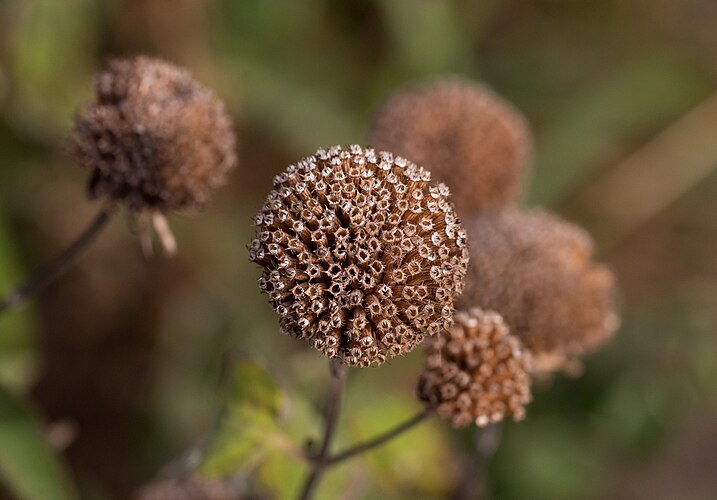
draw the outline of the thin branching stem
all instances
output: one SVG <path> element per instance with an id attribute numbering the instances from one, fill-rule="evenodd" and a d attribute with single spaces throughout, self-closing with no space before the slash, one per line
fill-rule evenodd
<path id="1" fill-rule="evenodd" d="M 325 465 L 334 465 L 376 448 L 388 442 L 414 427 L 428 418 L 433 412 L 433 408 L 427 408 L 411 418 L 388 431 L 372 439 L 354 446 L 329 458 Z"/>
<path id="2" fill-rule="evenodd" d="M 323 436 L 319 451 L 316 455 L 308 457 L 311 469 L 302 489 L 299 500 L 308 500 L 312 497 L 319 482 L 325 471 L 330 450 L 337 427 L 338 419 L 340 413 L 342 396 L 346 377 L 347 367 L 337 360 L 331 360 L 330 364 L 331 376 L 325 413 L 325 424 Z"/>
<path id="3" fill-rule="evenodd" d="M 0 313 L 19 307 L 39 291 L 64 273 L 91 244 L 106 226 L 111 219 L 116 210 L 114 206 L 110 206 L 101 210 L 81 235 L 57 257 L 43 266 L 32 275 L 29 280 L 8 294 L 0 303 Z"/>

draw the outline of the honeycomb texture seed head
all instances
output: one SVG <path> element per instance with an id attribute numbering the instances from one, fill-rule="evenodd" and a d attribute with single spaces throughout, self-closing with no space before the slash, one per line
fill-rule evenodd
<path id="1" fill-rule="evenodd" d="M 609 269 L 592 261 L 593 243 L 587 231 L 542 210 L 523 211 L 508 208 L 479 215 L 467 223 L 471 260 L 466 281 L 465 293 L 461 298 L 461 307 L 480 307 L 497 311 L 501 314 L 511 330 L 535 356 L 534 368 L 538 371 L 552 371 L 576 357 L 595 351 L 612 336 L 619 323 L 614 304 L 615 279 Z"/>
<path id="2" fill-rule="evenodd" d="M 167 210 L 201 206 L 207 202 L 213 190 L 224 184 L 228 172 L 236 163 L 234 130 L 223 104 L 214 93 L 194 80 L 187 71 L 165 62 L 145 57 L 111 61 L 107 70 L 97 75 L 95 83 L 96 99 L 76 121 L 72 147 L 80 163 L 91 171 L 89 194 L 93 197 L 102 197 L 124 202 L 134 211 L 146 209 Z"/>
<path id="3" fill-rule="evenodd" d="M 372 143 L 374 147 L 395 152 L 431 170 L 437 180 L 446 183 L 451 189 L 458 214 L 465 217 L 484 209 L 513 203 L 517 197 L 532 153 L 532 138 L 526 121 L 522 115 L 503 99 L 487 88 L 456 77 L 442 79 L 435 83 L 397 94 L 389 99 L 377 112 L 372 133 Z"/>
<path id="4" fill-rule="evenodd" d="M 440 417 L 450 420 L 455 427 L 464 427 L 472 422 L 481 427 L 501 420 L 506 416 L 512 416 L 515 421 L 525 417 L 525 407 L 531 400 L 529 369 L 531 357 L 518 338 L 510 334 L 507 326 L 499 314 L 475 308 L 468 311 L 457 312 L 454 326 L 426 341 L 426 366 L 419 380 L 418 396 L 436 410 Z"/>
<path id="5" fill-rule="evenodd" d="M 428 171 L 400 157 L 355 146 L 345 149 L 335 146 L 327 150 L 320 149 L 313 155 L 290 167 L 274 179 L 274 187 L 256 218 L 257 236 L 249 248 L 249 258 L 265 269 L 259 283 L 279 316 L 282 331 L 308 341 L 314 348 L 331 358 L 338 356 L 347 365 L 367 366 L 410 351 L 427 335 L 434 334 L 452 324 L 454 299 L 462 290 L 468 260 L 467 237 L 448 199 L 449 189 L 443 184 L 433 185 Z"/>

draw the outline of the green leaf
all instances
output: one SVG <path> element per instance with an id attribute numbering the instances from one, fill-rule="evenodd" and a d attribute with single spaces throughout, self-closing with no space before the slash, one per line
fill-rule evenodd
<path id="1" fill-rule="evenodd" d="M 272 498 L 293 498 L 299 491 L 308 472 L 308 468 L 297 445 L 308 438 L 318 439 L 321 432 L 321 418 L 307 400 L 298 395 L 292 395 L 291 400 L 277 387 L 270 374 L 258 364 L 248 361 L 234 361 L 230 370 L 226 407 L 211 440 L 208 452 L 199 469 L 200 473 L 209 477 L 226 478 L 239 475 L 251 476 L 253 482 L 258 491 L 270 493 Z M 330 471 L 332 481 L 322 484 L 316 496 L 317 500 L 327 500 L 338 497 L 345 489 L 349 474 L 338 469 Z"/>
<path id="2" fill-rule="evenodd" d="M 364 489 L 364 498 L 390 497 L 399 499 L 403 493 L 414 498 L 443 498 L 455 480 L 460 465 L 452 454 L 447 436 L 451 431 L 451 425 L 434 416 L 385 444 L 339 465 L 329 473 L 320 488 L 320 492 L 327 492 L 341 479 L 341 474 L 350 475 L 350 484 L 361 484 Z M 421 362 L 419 358 L 408 357 L 385 365 L 376 370 L 356 370 L 351 376 L 344 404 L 334 452 L 339 452 L 382 434 L 416 415 L 423 407 L 414 394 L 414 363 Z M 376 391 L 384 380 L 393 380 L 395 384 L 390 391 Z"/>
<path id="3" fill-rule="evenodd" d="M 309 472 L 308 466 L 304 460 L 278 449 L 269 454 L 266 461 L 258 471 L 257 477 L 264 489 L 271 491 L 273 498 L 294 498 L 300 490 Z M 282 427 L 293 443 L 302 443 L 308 438 L 316 440 L 320 439 L 322 431 L 323 420 L 314 407 L 308 400 L 297 394 L 292 394 L 291 400 L 286 413 L 282 419 Z M 322 481 L 314 496 L 318 500 L 328 500 L 339 498 L 347 489 L 349 482 L 349 477 L 355 470 L 348 471 L 337 467 L 326 472 L 326 480 Z"/>
<path id="4" fill-rule="evenodd" d="M 458 469 L 458 464 L 451 455 L 444 437 L 444 431 L 450 431 L 450 425 L 433 417 L 382 446 L 354 459 L 341 467 L 356 468 L 358 463 L 362 462 L 371 486 L 376 488 L 376 494 L 382 491 L 397 495 L 407 491 L 420 492 L 420 497 L 427 498 L 445 493 L 455 479 L 454 474 Z M 379 405 L 354 405 L 346 413 L 345 425 L 341 433 L 343 446 L 351 446 L 381 434 L 410 418 L 421 410 L 421 406 L 409 394 L 406 398 L 400 394 L 382 395 Z M 363 393 L 365 400 L 369 400 L 371 392 Z M 356 396 L 361 395 L 361 389 L 356 391 Z M 441 463 L 442 467 L 436 467 L 436 463 Z"/>
<path id="5" fill-rule="evenodd" d="M 268 372 L 256 363 L 245 361 L 233 361 L 230 370 L 227 403 L 211 441 L 208 452 L 200 468 L 202 473 L 212 477 L 227 477 L 239 473 L 250 473 L 265 461 L 270 451 L 277 449 L 290 449 L 292 445 L 278 426 L 278 412 L 282 397 L 281 393 Z"/>
<path id="6" fill-rule="evenodd" d="M 231 369 L 228 398 L 228 405 L 230 409 L 250 408 L 259 410 L 276 417 L 281 401 L 282 395 L 269 372 L 257 363 L 246 361 L 233 361 Z"/>
<path id="7" fill-rule="evenodd" d="M 45 439 L 40 422 L 28 405 L 0 386 L 0 478 L 21 500 L 63 500 L 76 498 L 73 488 L 66 475 L 63 467 L 49 444 Z"/>
<path id="8" fill-rule="evenodd" d="M 34 359 L 33 352 L 34 343 L 31 335 L 31 315 L 28 310 L 0 313 L 0 382 L 4 382 L 13 386 L 21 386 L 28 382 Z M 2 215 L 0 212 L 0 297 L 4 297 L 5 293 L 19 282 L 20 278 L 19 268 L 9 232 L 5 228 Z"/>

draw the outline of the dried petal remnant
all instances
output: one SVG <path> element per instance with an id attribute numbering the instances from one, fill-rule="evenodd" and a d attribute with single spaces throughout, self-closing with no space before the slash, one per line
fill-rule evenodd
<path id="1" fill-rule="evenodd" d="M 367 366 L 410 351 L 428 334 L 434 334 L 452 323 L 454 297 L 462 291 L 468 256 L 465 232 L 456 217 L 445 185 L 431 185 L 428 171 L 404 159 L 385 152 L 353 146 L 346 150 L 336 146 L 327 150 L 320 150 L 274 178 L 274 186 L 256 220 L 258 235 L 249 248 L 250 259 L 265 268 L 260 284 L 280 317 L 282 331 L 306 340 L 328 357 L 338 356 L 349 365 Z"/>
<path id="2" fill-rule="evenodd" d="M 544 211 L 520 211 L 513 208 L 479 215 L 467 225 L 470 239 L 471 258 L 464 295 L 461 299 L 461 306 L 487 308 L 500 312 L 512 331 L 534 354 L 538 371 L 555 370 L 571 358 L 594 351 L 611 337 L 618 325 L 614 301 L 614 277 L 607 268 L 592 261 L 593 244 L 589 234 L 580 228 Z M 545 360 L 546 365 L 542 368 L 540 360 Z"/>
<path id="3" fill-rule="evenodd" d="M 372 142 L 375 147 L 400 154 L 431 170 L 436 178 L 450 187 L 458 214 L 466 216 L 486 208 L 512 203 L 517 196 L 532 151 L 532 140 L 526 121 L 518 111 L 489 89 L 466 80 L 448 77 L 433 84 L 397 94 L 388 100 L 377 113 L 372 135 Z"/>
<path id="4" fill-rule="evenodd" d="M 165 62 L 144 57 L 111 61 L 108 69 L 97 76 L 95 85 L 96 101 L 89 106 L 84 116 L 76 120 L 73 148 L 81 164 L 91 170 L 89 191 L 91 196 L 103 197 L 126 202 L 135 211 L 147 208 L 163 210 L 199 206 L 207 202 L 213 190 L 224 184 L 227 173 L 236 164 L 235 138 L 231 122 L 222 103 L 210 90 L 196 82 L 187 71 Z"/>
<path id="5" fill-rule="evenodd" d="M 441 418 L 450 419 L 455 427 L 462 427 L 474 422 L 480 427 L 501 420 L 508 414 L 518 421 L 525 417 L 525 407 L 531 400 L 529 371 L 530 357 L 518 338 L 510 334 L 508 328 L 499 314 L 478 309 L 474 309 L 456 314 L 456 322 L 449 330 L 427 340 L 427 356 L 426 367 L 419 381 L 419 396 L 428 404 L 435 407 Z"/>

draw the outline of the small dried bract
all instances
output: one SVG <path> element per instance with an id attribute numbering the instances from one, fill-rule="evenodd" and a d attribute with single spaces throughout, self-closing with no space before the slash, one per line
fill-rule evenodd
<path id="1" fill-rule="evenodd" d="M 531 400 L 529 369 L 530 357 L 518 338 L 509 333 L 509 329 L 500 315 L 494 312 L 473 309 L 467 312 L 463 311 L 456 313 L 456 323 L 448 330 L 427 340 L 426 355 L 426 367 L 419 380 L 419 397 L 436 410 L 441 417 L 452 421 L 454 427 L 464 427 L 472 422 L 481 427 L 501 420 L 506 416 L 512 416 L 515 421 L 525 417 L 525 407 Z"/>
<path id="2" fill-rule="evenodd" d="M 235 138 L 231 121 L 222 103 L 214 93 L 194 80 L 187 71 L 160 60 L 140 57 L 133 59 L 111 61 L 108 69 L 97 76 L 95 84 L 96 101 L 87 108 L 85 115 L 76 119 L 73 148 L 81 164 L 91 171 L 89 190 L 91 196 L 126 202 L 134 212 L 146 209 L 162 211 L 206 204 L 214 189 L 224 184 L 228 171 L 236 164 Z"/>
<path id="3" fill-rule="evenodd" d="M 454 298 L 461 292 L 468 260 L 465 233 L 448 199 L 449 191 L 444 184 L 433 185 L 428 171 L 400 157 L 355 146 L 345 150 L 337 146 L 319 151 L 274 178 L 274 187 L 256 218 L 259 233 L 248 249 L 250 259 L 265 268 L 260 285 L 279 315 L 282 331 L 303 339 L 330 358 L 338 356 L 348 365 L 367 366 L 410 351 L 428 334 L 434 334 L 452 324 Z"/>
<path id="4" fill-rule="evenodd" d="M 480 307 L 497 311 L 502 315 L 511 330 L 534 355 L 536 371 L 551 371 L 565 367 L 576 357 L 595 351 L 611 337 L 619 323 L 615 310 L 614 297 L 615 286 L 613 274 L 604 266 L 592 261 L 593 243 L 588 233 L 577 226 L 541 210 L 523 211 L 515 209 L 504 209 L 479 215 L 467 224 L 470 241 L 471 261 L 467 277 L 465 294 L 461 299 L 461 307 Z"/>
<path id="5" fill-rule="evenodd" d="M 380 108 L 376 116 L 372 134 L 372 144 L 377 148 L 389 150 L 406 157 L 431 170 L 437 180 L 444 182 L 450 187 L 458 214 L 465 217 L 483 209 L 513 203 L 518 195 L 532 152 L 532 139 L 526 120 L 519 112 L 488 88 L 459 78 L 446 78 L 435 83 L 395 95 Z"/>

